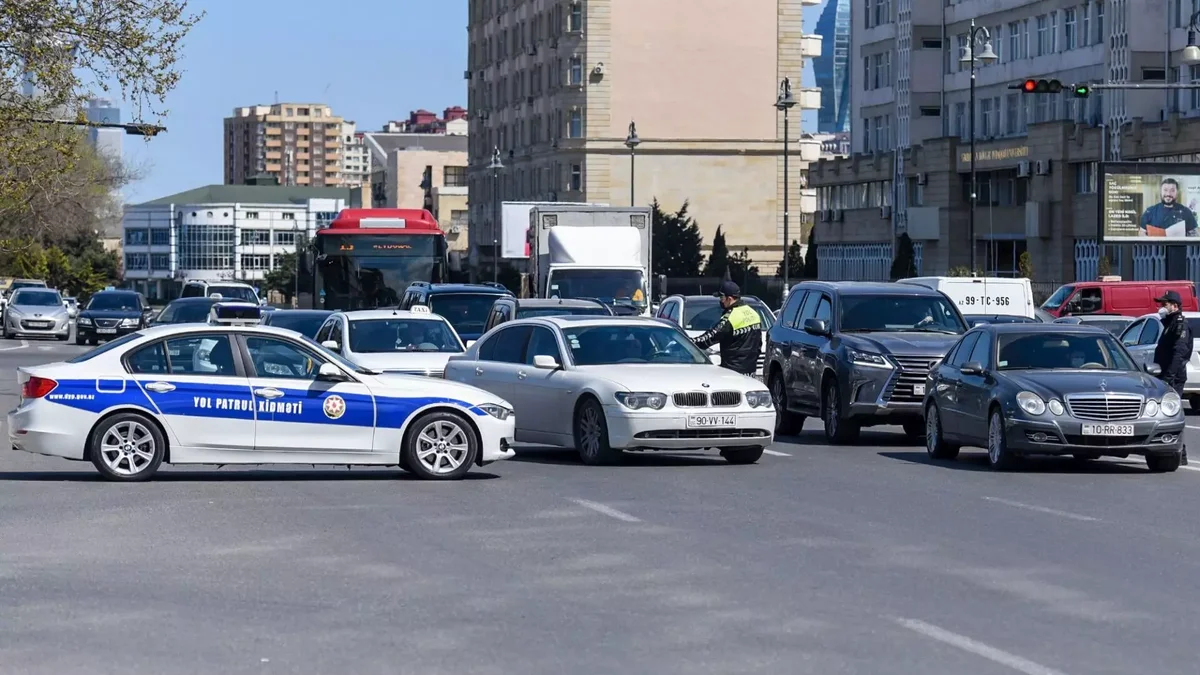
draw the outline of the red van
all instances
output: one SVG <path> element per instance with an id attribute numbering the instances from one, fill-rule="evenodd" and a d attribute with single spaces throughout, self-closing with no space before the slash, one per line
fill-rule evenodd
<path id="1" fill-rule="evenodd" d="M 1078 282 L 1061 286 L 1041 307 L 1042 310 L 1057 317 L 1073 315 L 1096 314 L 1120 315 L 1137 317 L 1156 312 L 1159 306 L 1154 300 L 1170 290 L 1178 292 L 1183 301 L 1182 311 L 1200 311 L 1194 283 L 1190 281 L 1136 281 L 1105 280 Z"/>

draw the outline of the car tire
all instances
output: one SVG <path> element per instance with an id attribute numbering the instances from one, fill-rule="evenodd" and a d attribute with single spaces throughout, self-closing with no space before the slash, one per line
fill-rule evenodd
<path id="1" fill-rule="evenodd" d="M 926 434 L 926 427 L 924 421 L 915 419 L 903 422 L 902 425 L 905 436 L 912 440 L 916 440 L 924 438 Z"/>
<path id="2" fill-rule="evenodd" d="M 940 413 L 935 403 L 931 403 L 926 407 L 925 424 L 926 448 L 928 456 L 935 460 L 952 460 L 958 457 L 960 450 L 959 446 L 948 443 L 944 437 L 940 420 Z"/>
<path id="3" fill-rule="evenodd" d="M 86 339 L 81 336 L 77 335 L 75 339 L 75 344 L 79 346 L 83 346 L 86 345 Z"/>
<path id="4" fill-rule="evenodd" d="M 987 448 L 989 465 L 994 469 L 1000 471 L 1011 470 L 1016 467 L 1018 459 L 1007 447 L 1003 416 L 999 408 L 992 410 L 989 420 Z"/>
<path id="5" fill-rule="evenodd" d="M 399 459 L 400 465 L 415 476 L 425 480 L 460 480 L 467 474 L 479 455 L 479 440 L 470 424 L 461 416 L 455 413 L 442 411 L 433 411 L 419 417 L 411 423 L 405 435 Z"/>
<path id="6" fill-rule="evenodd" d="M 846 419 L 841 410 L 839 384 L 834 380 L 830 380 L 823 389 L 822 404 L 822 415 L 825 437 L 828 442 L 839 445 L 851 443 L 858 438 L 860 430 L 859 426 L 853 422 Z"/>
<path id="7" fill-rule="evenodd" d="M 747 465 L 757 463 L 764 453 L 764 448 L 760 446 L 756 447 L 745 447 L 721 449 L 719 454 L 729 463 L 735 465 Z"/>
<path id="8" fill-rule="evenodd" d="M 1166 454 L 1146 455 L 1145 458 L 1148 469 L 1154 473 L 1169 473 L 1177 471 L 1181 464 L 1181 453 L 1173 453 L 1171 454 Z"/>
<path id="9" fill-rule="evenodd" d="M 787 410 L 787 396 L 782 375 L 775 372 L 770 378 L 769 388 L 776 412 L 775 435 L 796 435 L 802 430 L 805 420 L 805 416 Z"/>
<path id="10" fill-rule="evenodd" d="M 102 421 L 93 431 L 88 448 L 91 461 L 99 473 L 107 480 L 118 482 L 138 482 L 150 480 L 157 472 L 165 458 L 166 448 L 166 439 L 156 424 L 141 413 L 119 413 Z"/>
<path id="11" fill-rule="evenodd" d="M 581 460 L 585 465 L 595 466 L 615 463 L 621 454 L 620 450 L 613 449 L 610 445 L 606 419 L 603 408 L 599 402 L 589 397 L 578 406 L 574 422 L 574 440 Z"/>

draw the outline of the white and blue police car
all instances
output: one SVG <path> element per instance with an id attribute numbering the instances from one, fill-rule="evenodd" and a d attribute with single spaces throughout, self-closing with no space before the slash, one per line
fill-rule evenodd
<path id="1" fill-rule="evenodd" d="M 22 401 L 8 416 L 8 434 L 14 450 L 91 462 L 104 477 L 120 482 L 150 479 L 162 464 L 286 464 L 398 466 L 423 479 L 461 479 L 471 467 L 513 457 L 514 419 L 511 404 L 493 394 L 471 386 L 433 378 L 382 374 L 356 366 L 295 332 L 259 325 L 262 309 L 249 303 L 216 303 L 207 323 L 155 326 L 109 342 L 70 361 L 22 368 L 18 372 Z"/>

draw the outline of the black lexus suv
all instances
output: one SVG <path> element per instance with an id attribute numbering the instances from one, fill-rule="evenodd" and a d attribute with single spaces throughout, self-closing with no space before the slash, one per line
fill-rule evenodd
<path id="1" fill-rule="evenodd" d="M 839 444 L 855 441 L 862 427 L 900 424 L 911 438 L 923 436 L 922 402 L 929 373 L 968 328 L 953 301 L 937 290 L 903 284 L 860 282 L 804 282 L 793 287 L 776 323 L 768 332 L 765 377 L 777 408 L 777 434 L 789 435 L 799 432 L 807 416 L 821 416 L 827 441 Z"/>
<path id="2" fill-rule="evenodd" d="M 92 295 L 86 307 L 79 312 L 76 321 L 76 345 L 95 344 L 99 341 L 112 339 L 144 328 L 148 323 L 150 309 L 141 293 L 127 290 L 100 291 Z"/>

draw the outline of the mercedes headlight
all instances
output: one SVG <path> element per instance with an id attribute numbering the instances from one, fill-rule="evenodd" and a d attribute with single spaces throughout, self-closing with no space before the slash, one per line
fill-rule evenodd
<path id="1" fill-rule="evenodd" d="M 1144 417 L 1154 417 L 1158 415 L 1160 411 L 1160 403 L 1156 400 L 1148 400 L 1145 405 L 1143 413 Z"/>
<path id="2" fill-rule="evenodd" d="M 1039 395 L 1027 391 L 1023 391 L 1017 394 L 1016 399 L 1019 406 L 1027 413 L 1031 415 L 1042 415 L 1046 410 L 1046 403 Z"/>
<path id="3" fill-rule="evenodd" d="M 763 408 L 773 406 L 773 401 L 770 392 L 766 390 L 749 391 L 745 395 L 746 402 L 753 408 Z"/>
<path id="4" fill-rule="evenodd" d="M 1052 400 L 1048 402 L 1048 407 L 1050 412 L 1057 416 L 1063 415 L 1065 411 L 1063 404 L 1057 400 Z"/>
<path id="5" fill-rule="evenodd" d="M 478 409 L 482 410 L 491 416 L 502 421 L 508 419 L 513 416 L 513 410 L 507 407 L 497 404 L 482 404 L 477 406 Z"/>
<path id="6" fill-rule="evenodd" d="M 852 349 L 847 349 L 847 354 L 852 363 L 856 365 L 884 368 L 892 368 L 891 364 L 881 355 Z"/>
<path id="7" fill-rule="evenodd" d="M 1170 392 L 1163 397 L 1160 406 L 1162 412 L 1165 416 L 1174 417 L 1180 413 L 1182 404 L 1181 398 L 1176 392 Z"/>
<path id="8" fill-rule="evenodd" d="M 665 406 L 666 400 L 666 394 L 655 392 L 619 392 L 615 394 L 616 400 L 624 406 L 632 410 L 647 409 L 660 410 Z"/>

